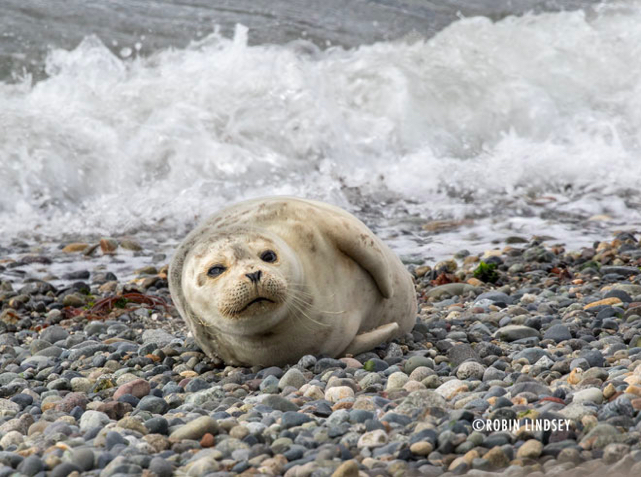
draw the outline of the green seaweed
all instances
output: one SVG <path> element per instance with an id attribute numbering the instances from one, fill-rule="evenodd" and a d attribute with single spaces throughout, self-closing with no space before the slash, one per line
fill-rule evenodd
<path id="1" fill-rule="evenodd" d="M 481 261 L 478 267 L 473 272 L 474 277 L 486 283 L 494 283 L 499 280 L 499 275 L 496 270 L 497 266 L 495 263 L 488 263 Z"/>
<path id="2" fill-rule="evenodd" d="M 578 269 L 583 270 L 587 268 L 595 268 L 596 270 L 600 270 L 601 265 L 602 264 L 598 262 L 593 260 L 590 260 L 580 265 Z"/>

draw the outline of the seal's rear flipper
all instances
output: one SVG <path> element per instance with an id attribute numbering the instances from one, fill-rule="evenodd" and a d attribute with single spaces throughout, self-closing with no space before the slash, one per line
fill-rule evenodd
<path id="1" fill-rule="evenodd" d="M 382 343 L 393 339 L 399 332 L 399 325 L 396 323 L 390 323 L 361 334 L 358 334 L 343 353 L 343 355 L 350 354 L 354 356 L 370 350 Z"/>

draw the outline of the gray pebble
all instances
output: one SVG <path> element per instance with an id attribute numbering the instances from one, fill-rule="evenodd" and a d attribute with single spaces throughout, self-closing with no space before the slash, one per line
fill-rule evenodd
<path id="1" fill-rule="evenodd" d="M 68 462 L 62 462 L 52 469 L 49 475 L 51 477 L 67 477 L 71 473 L 75 471 L 78 472 L 82 472 L 82 469 L 78 466 L 72 463 Z"/>
<path id="2" fill-rule="evenodd" d="M 57 325 L 53 325 L 48 327 L 41 331 L 40 335 L 40 339 L 47 341 L 53 344 L 59 341 L 66 340 L 69 335 L 69 332 L 63 328 Z"/>
<path id="3" fill-rule="evenodd" d="M 44 463 L 39 456 L 35 455 L 31 455 L 23 460 L 18 466 L 18 471 L 28 476 L 33 476 L 46 469 Z"/>
<path id="4" fill-rule="evenodd" d="M 169 406 L 167 402 L 162 398 L 150 395 L 148 395 L 143 397 L 137 405 L 137 409 L 148 411 L 154 414 L 165 414 L 169 410 Z"/>
<path id="5" fill-rule="evenodd" d="M 168 461 L 163 458 L 159 457 L 153 457 L 149 465 L 149 470 L 155 474 L 159 477 L 171 477 L 173 474 L 173 467 Z"/>

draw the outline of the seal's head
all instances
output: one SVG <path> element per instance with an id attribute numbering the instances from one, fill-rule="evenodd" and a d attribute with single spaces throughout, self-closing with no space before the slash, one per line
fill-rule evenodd
<path id="1" fill-rule="evenodd" d="M 192 310 L 202 324 L 230 334 L 245 335 L 267 332 L 287 316 L 290 288 L 301 280 L 302 269 L 293 250 L 280 238 L 267 232 L 241 230 L 213 235 L 210 239 L 195 246 L 186 257 L 183 269 L 182 288 Z"/>

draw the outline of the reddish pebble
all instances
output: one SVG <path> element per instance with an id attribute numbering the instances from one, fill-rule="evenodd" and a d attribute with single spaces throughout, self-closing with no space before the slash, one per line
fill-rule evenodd
<path id="1" fill-rule="evenodd" d="M 620 391 L 619 391 L 614 394 L 608 399 L 608 402 L 611 402 L 615 400 L 621 395 L 624 393 Z"/>
<path id="2" fill-rule="evenodd" d="M 347 366 L 355 369 L 359 369 L 363 367 L 363 364 L 361 363 L 357 360 L 353 358 L 343 357 L 345 358 L 340 358 L 340 362 L 341 361 L 347 365 Z"/>
<path id="3" fill-rule="evenodd" d="M 142 379 L 136 379 L 123 384 L 114 392 L 113 399 L 116 400 L 121 396 L 126 394 L 130 394 L 140 399 L 141 398 L 149 394 L 151 389 L 150 385 L 146 380 Z"/>
<path id="4" fill-rule="evenodd" d="M 71 392 L 64 397 L 60 402 L 55 405 L 55 409 L 61 412 L 68 413 L 77 406 L 85 410 L 88 402 L 86 395 L 82 393 L 75 392 Z"/>
<path id="5" fill-rule="evenodd" d="M 245 385 L 249 391 L 255 391 L 259 389 L 260 384 L 262 381 L 262 379 L 253 379 L 248 381 L 247 382 L 246 380 Z"/>
<path id="6" fill-rule="evenodd" d="M 206 448 L 213 447 L 215 444 L 215 440 L 214 436 L 210 433 L 206 433 L 201 439 L 200 443 L 201 447 Z"/>
<path id="7" fill-rule="evenodd" d="M 539 400 L 539 402 L 543 402 L 548 401 L 557 403 L 561 404 L 565 404 L 565 401 L 562 399 L 555 397 L 544 397 Z"/>
<path id="8" fill-rule="evenodd" d="M 104 413 L 108 415 L 110 419 L 119 420 L 123 418 L 129 412 L 133 410 L 132 405 L 128 403 L 116 401 L 108 401 L 104 402 L 97 406 L 96 410 Z"/>

